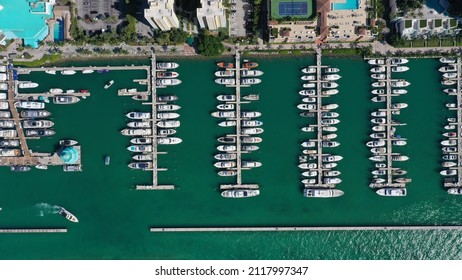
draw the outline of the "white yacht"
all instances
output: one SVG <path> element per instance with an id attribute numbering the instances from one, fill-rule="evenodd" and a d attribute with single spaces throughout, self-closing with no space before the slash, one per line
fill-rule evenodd
<path id="1" fill-rule="evenodd" d="M 303 86 L 303 88 L 316 88 L 316 84 L 314 83 L 304 83 Z"/>
<path id="2" fill-rule="evenodd" d="M 404 140 L 393 140 L 392 143 L 393 145 L 400 146 L 404 146 L 408 143 Z"/>
<path id="3" fill-rule="evenodd" d="M 225 85 L 235 85 L 235 79 L 225 78 L 219 78 L 214 81 L 218 84 Z"/>
<path id="4" fill-rule="evenodd" d="M 235 108 L 234 104 L 230 104 L 226 103 L 227 104 L 221 104 L 217 105 L 217 109 L 222 110 L 234 110 L 234 106 Z"/>
<path id="5" fill-rule="evenodd" d="M 448 94 L 457 94 L 457 89 L 451 88 L 446 88 L 448 89 L 445 89 L 442 91 Z"/>
<path id="6" fill-rule="evenodd" d="M 333 110 L 338 108 L 340 106 L 337 104 L 328 104 L 321 106 L 321 109 L 324 110 Z"/>
<path id="7" fill-rule="evenodd" d="M 322 162 L 327 163 L 331 162 L 335 162 L 339 161 L 343 159 L 343 157 L 338 155 L 326 155 L 322 156 Z"/>
<path id="8" fill-rule="evenodd" d="M 449 188 L 447 192 L 450 194 L 455 195 L 462 195 L 462 188 Z"/>
<path id="9" fill-rule="evenodd" d="M 334 125 L 340 123 L 340 120 L 336 119 L 321 119 L 321 125 Z"/>
<path id="10" fill-rule="evenodd" d="M 218 152 L 219 151 L 227 152 L 236 151 L 236 146 L 234 145 L 219 145 L 217 148 Z"/>
<path id="11" fill-rule="evenodd" d="M 159 127 L 166 128 L 172 128 L 179 127 L 180 125 L 180 121 L 174 120 L 163 120 L 165 121 L 160 121 L 155 124 Z"/>
<path id="12" fill-rule="evenodd" d="M 438 60 L 442 63 L 444 63 L 451 64 L 456 63 L 456 59 L 454 58 L 447 57 L 443 57 Z"/>
<path id="13" fill-rule="evenodd" d="M 319 188 L 305 188 L 304 191 L 304 196 L 306 197 L 321 198 L 341 197 L 344 193 L 343 191 L 337 189 Z"/>
<path id="14" fill-rule="evenodd" d="M 302 73 L 308 74 L 312 74 L 316 73 L 316 68 L 313 66 L 305 68 L 304 68 L 300 71 L 302 71 Z"/>
<path id="15" fill-rule="evenodd" d="M 330 81 L 335 81 L 340 79 L 341 77 L 340 75 L 336 74 L 330 74 L 326 75 L 323 75 L 322 78 L 323 80 Z"/>
<path id="16" fill-rule="evenodd" d="M 387 60 L 389 62 L 394 65 L 397 65 L 404 64 L 408 63 L 409 60 L 404 58 L 391 58 Z"/>
<path id="17" fill-rule="evenodd" d="M 401 72 L 405 72 L 409 70 L 410 68 L 406 66 L 393 66 L 391 69 L 392 72 L 397 72 L 397 73 Z"/>
<path id="18" fill-rule="evenodd" d="M 340 91 L 336 89 L 328 89 L 330 90 L 321 91 L 321 95 L 324 96 L 329 96 L 337 94 Z"/>
<path id="19" fill-rule="evenodd" d="M 301 80 L 306 81 L 312 81 L 316 80 L 316 76 L 314 75 L 305 75 L 301 77 Z"/>
<path id="20" fill-rule="evenodd" d="M 456 80 L 446 80 L 448 79 L 444 80 L 440 83 L 443 85 L 447 85 L 448 86 L 453 85 L 457 83 Z"/>
<path id="21" fill-rule="evenodd" d="M 408 104 L 406 103 L 393 103 L 395 104 L 391 104 L 391 109 L 400 109 L 407 108 L 408 106 Z"/>
<path id="22" fill-rule="evenodd" d="M 304 171 L 306 172 L 302 172 L 302 176 L 307 177 L 314 177 L 318 175 L 318 172 L 316 171 Z"/>
<path id="23" fill-rule="evenodd" d="M 241 111 L 241 117 L 244 118 L 249 118 L 260 117 L 262 114 L 260 112 L 252 111 Z"/>
<path id="24" fill-rule="evenodd" d="M 299 90 L 299 94 L 303 96 L 312 96 L 316 95 L 316 90 L 301 90 L 300 92 Z"/>
<path id="25" fill-rule="evenodd" d="M 370 141 L 366 143 L 366 146 L 369 147 L 382 147 L 386 145 L 386 142 L 383 140 L 376 140 L 374 141 Z"/>
<path id="26" fill-rule="evenodd" d="M 457 73 L 451 72 L 449 73 L 445 73 L 441 76 L 443 76 L 443 78 L 449 79 L 453 79 L 457 78 Z"/>
<path id="27" fill-rule="evenodd" d="M 131 113 L 127 113 L 126 116 L 127 117 L 130 119 L 138 119 L 136 120 L 143 119 L 150 119 L 151 117 L 151 113 L 147 112 L 129 112 Z"/>
<path id="28" fill-rule="evenodd" d="M 257 127 L 262 125 L 263 123 L 263 122 L 256 120 L 243 120 L 241 123 L 242 126 L 245 127 Z"/>
<path id="29" fill-rule="evenodd" d="M 264 130 L 262 128 L 256 127 L 254 128 L 242 128 L 241 131 L 242 134 L 247 134 L 251 135 L 255 134 L 259 134 L 263 133 Z"/>
<path id="30" fill-rule="evenodd" d="M 175 69 L 179 67 L 179 64 L 174 62 L 159 62 L 155 64 L 158 69 L 168 70 L 169 69 Z"/>
<path id="31" fill-rule="evenodd" d="M 338 73 L 340 70 L 337 68 L 329 67 L 324 69 L 324 73 L 330 73 L 328 74 L 333 73 Z"/>
<path id="32" fill-rule="evenodd" d="M 382 80 L 386 78 L 386 75 L 384 74 L 377 74 L 375 73 L 371 75 L 372 80 L 373 79 Z"/>
<path id="33" fill-rule="evenodd" d="M 371 101 L 376 102 L 384 102 L 386 101 L 386 97 L 384 96 L 376 96 L 372 98 Z"/>
<path id="34" fill-rule="evenodd" d="M 312 104 L 308 104 L 302 103 L 304 104 L 298 104 L 297 107 L 298 109 L 303 110 L 311 110 L 316 109 L 316 105 Z"/>
<path id="35" fill-rule="evenodd" d="M 52 94 L 59 94 L 64 92 L 62 89 L 58 88 L 52 88 L 48 91 Z"/>
<path id="36" fill-rule="evenodd" d="M 328 89 L 333 89 L 338 87 L 338 84 L 334 82 L 321 82 L 321 88 Z"/>
<path id="37" fill-rule="evenodd" d="M 151 127 L 151 123 L 148 121 L 132 121 L 134 122 L 130 122 L 126 125 L 130 128 L 149 128 Z"/>
<path id="38" fill-rule="evenodd" d="M 89 74 L 94 73 L 94 70 L 88 69 L 84 69 L 86 70 L 82 70 L 82 74 Z"/>
<path id="39" fill-rule="evenodd" d="M 449 170 L 444 170 L 440 171 L 440 174 L 444 176 L 450 176 L 457 175 L 457 170 L 453 169 L 447 169 Z"/>
<path id="40" fill-rule="evenodd" d="M 236 101 L 236 96 L 234 95 L 218 95 L 217 98 L 218 102 L 219 101 L 229 102 Z"/>
<path id="41" fill-rule="evenodd" d="M 157 105 L 157 110 L 160 111 L 173 111 L 181 109 L 182 108 L 178 105 L 172 104 L 159 104 L 161 105 Z"/>
<path id="42" fill-rule="evenodd" d="M 211 116 L 218 118 L 235 118 L 236 116 L 235 111 L 216 111 L 211 113 Z"/>
<path id="43" fill-rule="evenodd" d="M 234 76 L 234 71 L 228 70 L 223 70 L 219 71 L 216 71 L 215 74 L 216 77 L 230 77 Z"/>
<path id="44" fill-rule="evenodd" d="M 406 196 L 407 193 L 406 188 L 382 188 L 378 190 L 375 192 L 379 195 L 384 196 Z"/>
<path id="45" fill-rule="evenodd" d="M 13 104 L 18 108 L 25 109 L 41 109 L 45 108 L 45 103 L 41 102 L 29 101 L 17 101 Z"/>
<path id="46" fill-rule="evenodd" d="M 145 136 L 153 134 L 151 129 L 123 129 L 121 132 L 122 135 L 127 136 Z"/>
<path id="47" fill-rule="evenodd" d="M 456 72 L 457 70 L 456 66 L 454 65 L 447 65 L 449 66 L 444 66 L 439 68 L 439 70 L 438 68 L 439 72 L 447 73 L 448 72 Z"/>
<path id="48" fill-rule="evenodd" d="M 259 190 L 255 190 L 251 189 L 247 190 L 243 189 L 245 190 L 226 190 L 221 193 L 222 196 L 226 198 L 241 198 L 258 196 L 260 194 Z"/>
<path id="49" fill-rule="evenodd" d="M 20 82 L 18 83 L 18 87 L 22 89 L 33 88 L 35 88 L 39 86 L 39 84 L 37 83 L 32 82 L 28 81 L 29 82 Z"/>
<path id="50" fill-rule="evenodd" d="M 302 99 L 302 102 L 307 103 L 314 103 L 318 100 L 314 97 L 306 97 Z"/>
<path id="51" fill-rule="evenodd" d="M 177 79 L 159 79 L 156 81 L 156 85 L 159 86 L 170 86 L 179 85 L 181 82 L 181 80 Z"/>
<path id="52" fill-rule="evenodd" d="M 399 81 L 391 81 L 390 84 L 392 87 L 406 87 L 410 85 L 410 83 L 406 81 L 402 80 L 397 80 Z"/>
<path id="53" fill-rule="evenodd" d="M 256 77 L 260 76 L 264 74 L 263 71 L 257 70 L 242 70 L 241 72 L 241 76 L 244 77 Z"/>
<path id="54" fill-rule="evenodd" d="M 181 115 L 177 113 L 167 112 L 165 113 L 157 113 L 157 118 L 160 119 L 174 119 L 179 117 Z"/>
<path id="55" fill-rule="evenodd" d="M 178 144 L 182 142 L 182 139 L 177 137 L 161 137 L 163 138 L 158 138 L 157 141 L 158 144 L 165 145 Z"/>
<path id="56" fill-rule="evenodd" d="M 261 167 L 262 165 L 262 163 L 257 161 L 242 161 L 242 167 L 245 168 L 252 168 Z"/>
<path id="57" fill-rule="evenodd" d="M 241 80 L 241 84 L 244 85 L 253 85 L 261 83 L 261 79 L 255 78 L 245 78 Z"/>
<path id="58" fill-rule="evenodd" d="M 65 75 L 72 75 L 76 74 L 76 71 L 72 70 L 65 70 L 60 72 L 62 73 L 60 74 Z"/>
<path id="59" fill-rule="evenodd" d="M 384 65 L 385 63 L 386 62 L 382 59 L 370 59 L 369 61 L 368 59 L 368 64 L 373 65 Z"/>
<path id="60" fill-rule="evenodd" d="M 386 83 L 384 82 L 376 82 L 372 83 L 372 86 L 375 87 L 385 87 L 386 85 Z"/>
<path id="61" fill-rule="evenodd" d="M 382 73 L 386 72 L 386 68 L 383 66 L 378 66 L 380 67 L 375 67 L 371 69 L 371 72 L 374 73 Z"/>
<path id="62" fill-rule="evenodd" d="M 236 121 L 223 121 L 218 124 L 221 127 L 229 127 L 236 126 Z"/>
<path id="63" fill-rule="evenodd" d="M 54 70 L 46 70 L 45 72 L 46 74 L 50 74 L 55 75 L 56 73 L 56 71 Z"/>
<path id="64" fill-rule="evenodd" d="M 375 111 L 371 113 L 371 116 L 376 117 L 386 117 L 387 115 L 386 111 Z"/>
<path id="65" fill-rule="evenodd" d="M 407 92 L 407 90 L 403 89 L 392 89 L 391 93 L 394 94 L 399 94 L 397 95 L 406 94 Z"/>

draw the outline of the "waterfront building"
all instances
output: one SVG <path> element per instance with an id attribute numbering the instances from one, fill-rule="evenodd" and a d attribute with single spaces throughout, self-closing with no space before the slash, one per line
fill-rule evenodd
<path id="1" fill-rule="evenodd" d="M 14 1 L 8 0 L 0 0 L 0 44 L 4 44 L 11 39 L 24 39 L 24 45 L 37 48 L 40 42 L 46 38 L 50 32 L 46 21 L 53 17 L 53 8 L 56 0 L 45 0 L 41 1 L 33 0 Z"/>
<path id="2" fill-rule="evenodd" d="M 223 6 L 222 0 L 201 0 L 201 8 L 197 8 L 197 17 L 199 24 L 201 28 L 207 28 L 210 30 L 215 30 L 222 27 L 226 27 L 226 23 L 225 10 Z"/>
<path id="3" fill-rule="evenodd" d="M 174 0 L 148 0 L 149 9 L 144 9 L 144 14 L 146 19 L 150 24 L 153 28 L 162 30 L 163 31 L 168 31 L 172 28 L 179 28 L 179 21 L 173 9 L 174 5 Z"/>
<path id="4" fill-rule="evenodd" d="M 422 36 L 442 36 L 455 34 L 461 30 L 457 28 L 458 24 L 456 19 L 445 17 L 443 18 L 435 18 L 431 19 L 425 18 L 409 19 L 399 18 L 395 23 L 396 30 L 400 34 L 402 38 L 410 39 Z"/>

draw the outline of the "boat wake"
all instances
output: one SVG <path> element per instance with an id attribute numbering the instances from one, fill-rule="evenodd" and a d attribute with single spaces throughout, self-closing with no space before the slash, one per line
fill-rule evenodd
<path id="1" fill-rule="evenodd" d="M 56 205 L 52 205 L 47 203 L 37 203 L 34 208 L 36 209 L 37 213 L 37 215 L 42 217 L 49 214 L 58 214 L 60 209 L 60 207 Z"/>

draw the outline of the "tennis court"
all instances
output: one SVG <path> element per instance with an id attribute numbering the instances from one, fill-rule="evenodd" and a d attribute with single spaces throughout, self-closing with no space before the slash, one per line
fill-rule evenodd
<path id="1" fill-rule="evenodd" d="M 287 17 L 294 18 L 308 18 L 312 16 L 313 12 L 313 0 L 300 0 L 296 1 L 286 0 L 271 0 L 271 16 L 275 19 Z"/>

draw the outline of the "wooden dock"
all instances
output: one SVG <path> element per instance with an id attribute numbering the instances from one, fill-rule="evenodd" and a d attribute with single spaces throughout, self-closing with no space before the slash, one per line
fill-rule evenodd
<path id="1" fill-rule="evenodd" d="M 114 71 L 137 70 L 144 70 L 148 72 L 150 71 L 150 67 L 148 66 L 144 66 L 126 65 L 124 66 L 93 66 L 77 67 L 73 66 L 69 67 L 51 67 L 31 68 L 27 68 L 17 67 L 18 74 L 27 74 L 32 72 L 59 71 L 64 71 L 68 70 L 81 71 L 85 70 L 102 71 L 107 70 Z"/>
<path id="2" fill-rule="evenodd" d="M 284 232 L 289 231 L 420 231 L 443 230 L 462 231 L 462 226 L 350 226 L 340 226 L 338 227 L 167 227 L 151 227 L 150 232 L 160 233 L 163 232 L 261 232 L 280 231 Z"/>
<path id="3" fill-rule="evenodd" d="M 67 228 L 18 228 L 14 229 L 10 228 L 1 228 L 0 231 L 0 233 L 67 233 Z"/>

